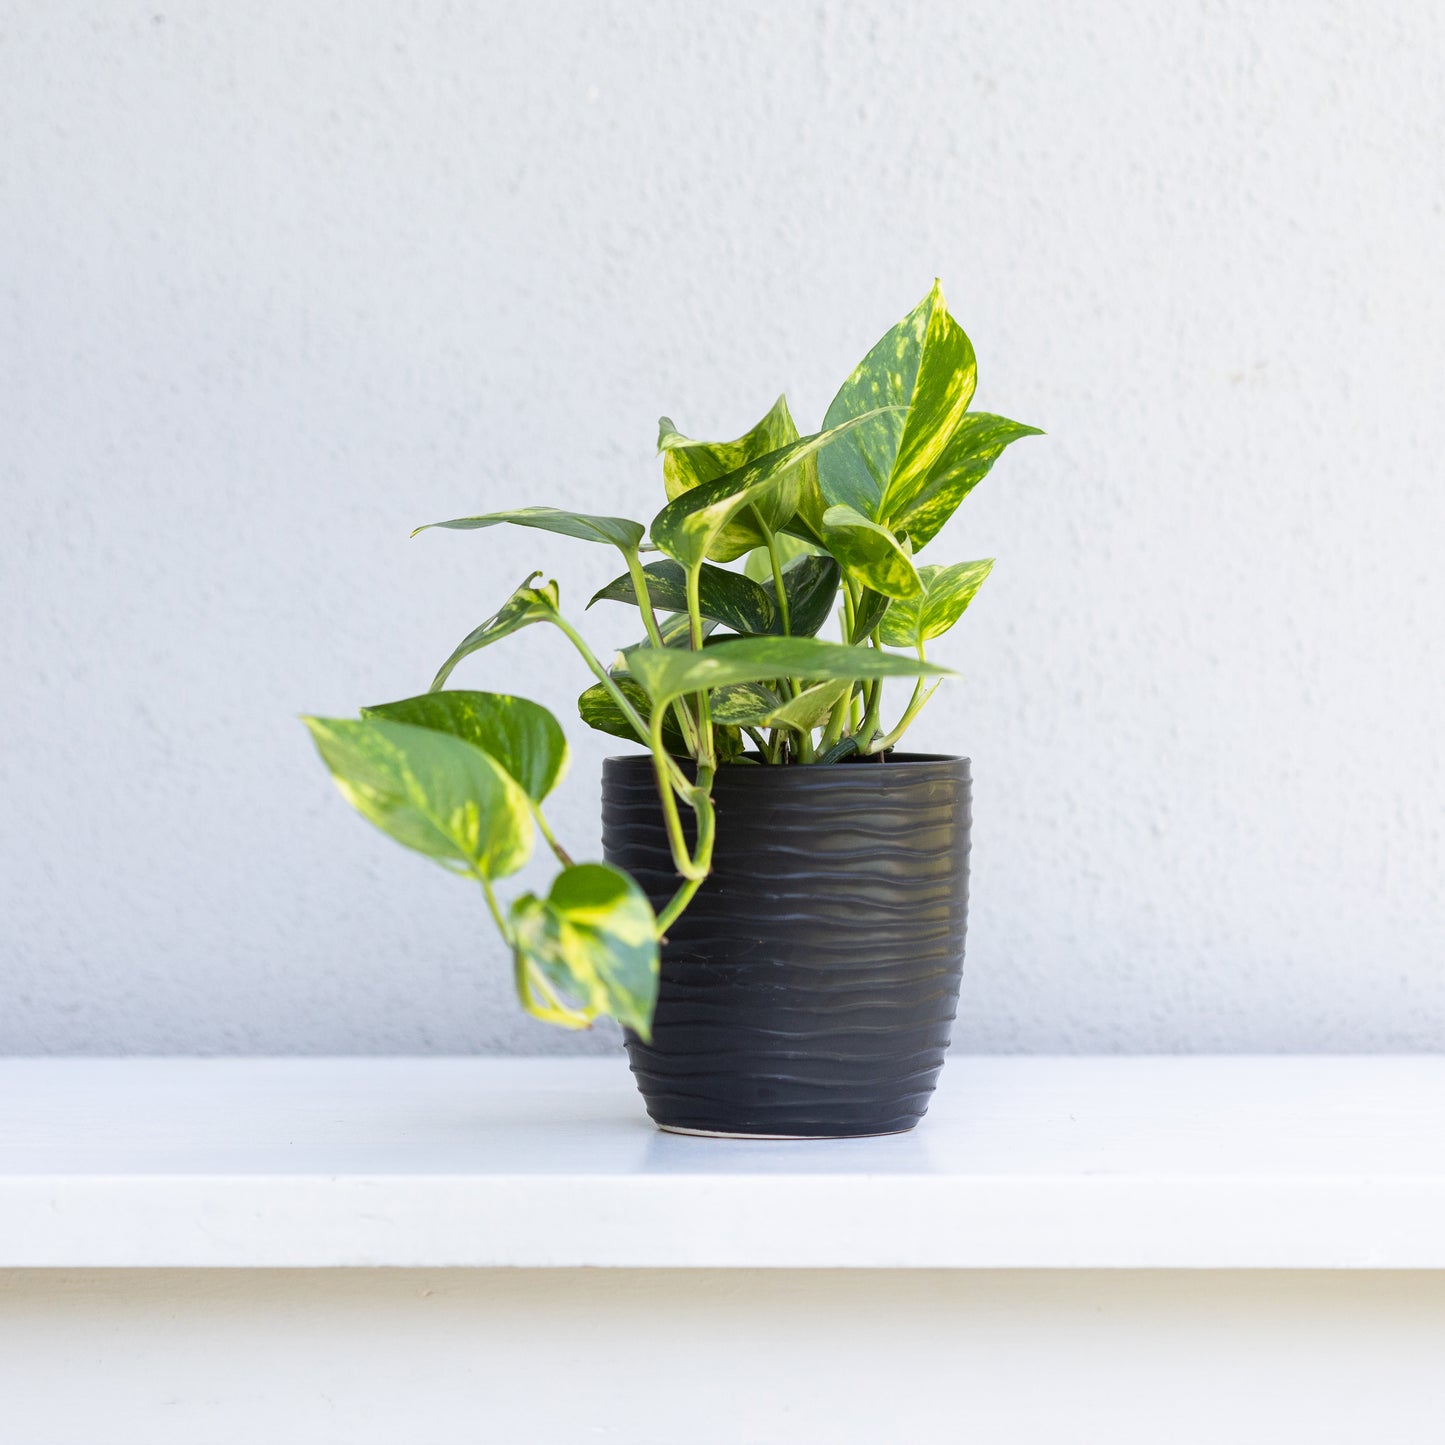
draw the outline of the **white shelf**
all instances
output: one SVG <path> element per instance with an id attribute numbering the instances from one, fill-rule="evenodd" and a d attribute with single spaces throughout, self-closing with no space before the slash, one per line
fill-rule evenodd
<path id="1" fill-rule="evenodd" d="M 623 1059 L 0 1059 L 0 1267 L 416 1267 L 1445 1268 L 1445 1057 L 952 1058 L 930 1115 L 914 1134 L 883 1139 L 801 1143 L 726 1141 L 663 1135 L 649 1126 Z"/>

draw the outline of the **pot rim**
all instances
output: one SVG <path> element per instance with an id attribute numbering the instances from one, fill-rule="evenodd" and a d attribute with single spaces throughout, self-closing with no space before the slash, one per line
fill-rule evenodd
<path id="1" fill-rule="evenodd" d="M 818 787 L 826 785 L 859 786 L 930 774 L 968 779 L 971 775 L 971 758 L 961 755 L 905 752 L 891 755 L 886 762 L 871 763 L 797 764 L 782 766 L 763 766 L 722 763 L 718 768 L 714 784 L 749 784 L 753 781 L 775 787 L 799 786 Z M 653 759 L 649 753 L 607 756 L 603 761 L 604 772 L 653 776 Z M 685 768 L 691 764 L 692 759 L 678 759 Z"/>

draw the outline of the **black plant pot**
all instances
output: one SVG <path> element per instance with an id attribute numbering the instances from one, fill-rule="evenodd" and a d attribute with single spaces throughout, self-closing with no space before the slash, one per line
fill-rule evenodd
<path id="1" fill-rule="evenodd" d="M 965 938 L 970 820 L 970 771 L 968 759 L 900 753 L 887 760 L 787 767 L 735 765 L 720 769 L 713 788 L 717 822 L 713 870 L 663 946 L 659 997 L 650 1045 L 628 1034 L 630 1063 L 653 1121 L 671 1131 L 770 1137 L 836 1137 L 905 1132 L 924 1115 L 941 1068 L 957 1006 Z M 602 769 L 604 857 L 632 874 L 659 909 L 677 886 L 649 757 L 607 758 Z"/>

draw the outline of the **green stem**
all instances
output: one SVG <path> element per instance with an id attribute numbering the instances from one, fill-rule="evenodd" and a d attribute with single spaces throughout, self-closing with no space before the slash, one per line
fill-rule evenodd
<path id="1" fill-rule="evenodd" d="M 685 909 L 710 871 L 715 833 L 715 812 L 710 798 L 711 776 L 706 774 L 706 770 L 699 769 L 699 786 L 692 803 L 697 814 L 698 826 L 698 844 L 693 864 L 698 876 L 686 878 L 662 912 L 658 915 L 657 930 L 660 939 Z"/>
<path id="2" fill-rule="evenodd" d="M 649 730 L 647 723 L 617 686 L 615 681 L 594 655 L 586 642 L 559 613 L 553 612 L 550 617 L 577 649 L 588 667 L 619 708 L 628 722 L 638 734 L 641 741 L 648 742 Z"/>
<path id="3" fill-rule="evenodd" d="M 775 535 L 754 506 L 751 510 L 765 538 L 775 587 L 775 591 L 784 635 L 791 636 L 791 625 L 790 606 L 783 579 L 782 561 L 777 544 Z"/>
<path id="4" fill-rule="evenodd" d="M 564 867 L 573 866 L 574 861 L 554 834 L 538 803 L 529 800 L 533 816 L 545 840 L 555 856 Z"/>
<path id="5" fill-rule="evenodd" d="M 665 646 L 658 625 L 645 572 L 636 549 L 622 549 L 649 640 L 654 647 L 661 648 Z M 673 704 L 673 712 L 690 753 L 695 757 L 698 749 L 698 736 L 695 722 L 685 705 L 679 700 Z"/>
<path id="6" fill-rule="evenodd" d="M 677 789 L 665 765 L 669 761 L 662 743 L 662 709 L 654 711 L 650 742 L 653 754 L 657 789 L 662 805 L 670 849 L 675 867 L 685 879 L 701 881 L 708 871 L 705 865 L 700 872 L 688 849 L 677 804 L 679 791 L 697 811 L 697 800 L 707 801 L 713 774 L 713 767 L 698 763 L 698 782 L 695 786 L 684 778 L 684 788 Z"/>
<path id="7" fill-rule="evenodd" d="M 696 694 L 696 703 L 699 740 L 697 759 L 700 768 L 716 769 L 716 758 L 708 695 L 706 691 Z M 700 581 L 701 561 L 688 568 L 686 584 L 692 650 L 699 651 L 703 649 L 704 638 L 700 608 Z"/>
<path id="8" fill-rule="evenodd" d="M 864 745 L 862 751 L 868 754 L 880 753 L 894 747 L 940 684 L 936 683 L 925 689 L 925 678 L 918 678 L 910 702 L 895 728 L 872 743 Z M 920 642 L 917 646 L 919 661 L 926 661 L 924 645 Z"/>

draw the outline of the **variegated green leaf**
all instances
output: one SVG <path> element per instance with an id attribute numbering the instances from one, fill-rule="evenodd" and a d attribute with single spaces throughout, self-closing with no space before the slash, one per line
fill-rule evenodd
<path id="1" fill-rule="evenodd" d="M 720 706 L 726 711 L 726 721 L 738 726 L 765 727 L 783 727 L 798 731 L 808 731 L 826 722 L 836 702 L 854 686 L 852 680 L 830 680 L 805 688 L 792 698 L 786 699 L 759 683 L 741 684 L 719 689 L 712 694 L 711 705 L 714 719 L 718 718 Z"/>
<path id="2" fill-rule="evenodd" d="M 893 408 L 819 459 L 819 486 L 828 505 L 847 504 L 876 522 L 886 518 L 882 503 L 897 463 L 916 457 L 925 439 L 947 435 L 972 398 L 977 369 L 970 342 L 947 312 L 938 282 L 922 302 L 877 342 L 837 393 L 824 419 L 825 428 L 884 406 Z"/>
<path id="3" fill-rule="evenodd" d="M 823 517 L 825 541 L 830 551 L 854 579 L 865 587 L 890 598 L 917 596 L 921 588 L 911 557 L 889 529 L 874 522 L 849 505 L 839 504 L 828 508 Z"/>
<path id="4" fill-rule="evenodd" d="M 543 530 L 579 539 L 610 544 L 625 552 L 636 550 L 642 541 L 646 530 L 641 523 L 618 517 L 576 513 L 543 506 L 534 506 L 427 524 L 415 529 L 411 536 L 432 528 L 468 530 L 489 528 L 501 524 L 511 524 Z"/>
<path id="5" fill-rule="evenodd" d="M 781 623 L 769 591 L 746 576 L 704 563 L 699 575 L 699 609 L 701 615 L 743 634 L 767 634 L 781 631 Z M 651 601 L 656 610 L 678 613 L 687 611 L 686 570 L 677 562 L 667 560 L 649 564 L 643 568 Z M 636 605 L 638 599 L 631 574 L 623 574 L 595 594 L 588 607 L 600 600 L 614 600 Z"/>
<path id="6" fill-rule="evenodd" d="M 552 999 L 570 1006 L 570 1019 L 553 1019 L 582 1025 L 601 1015 L 610 1016 L 645 1039 L 649 1039 L 658 986 L 659 954 L 656 919 L 648 899 L 629 875 L 607 864 L 586 863 L 569 866 L 557 876 L 545 900 L 528 893 L 514 901 L 509 915 L 519 962 L 518 992 L 525 1007 L 546 1017 L 553 1016 Z"/>
<path id="7" fill-rule="evenodd" d="M 579 716 L 589 726 L 600 732 L 636 743 L 642 742 L 613 697 L 601 683 L 594 683 L 578 697 Z M 623 694 L 645 721 L 650 721 L 652 708 L 651 698 L 641 684 L 626 674 L 613 674 L 613 680 Z M 666 751 L 677 756 L 687 755 L 687 748 L 680 730 L 670 715 L 664 722 L 663 740 Z"/>
<path id="8" fill-rule="evenodd" d="M 1006 436 L 992 426 L 970 422 L 967 410 L 976 385 L 976 359 L 969 339 L 948 312 L 937 281 L 925 300 L 878 342 L 840 390 L 825 416 L 825 428 L 886 402 L 896 407 L 819 457 L 818 477 L 821 499 L 832 505 L 847 505 L 891 531 L 907 533 L 915 553 L 933 537 L 1008 442 L 1037 431 L 1008 422 Z M 818 499 L 800 495 L 798 516 L 809 525 L 801 530 L 816 532 Z"/>
<path id="9" fill-rule="evenodd" d="M 734 727 L 759 725 L 782 705 L 783 698 L 771 688 L 760 682 L 750 682 L 719 688 L 709 698 L 710 715 L 714 723 Z"/>
<path id="10" fill-rule="evenodd" d="M 748 682 L 765 682 L 778 677 L 803 677 L 816 681 L 952 675 L 949 669 L 868 647 L 856 647 L 809 638 L 772 637 L 725 640 L 700 652 L 651 648 L 639 649 L 628 657 L 633 674 L 659 705 L 684 694 Z"/>
<path id="11" fill-rule="evenodd" d="M 373 717 L 354 720 L 305 717 L 315 743 L 342 794 L 369 821 L 402 844 L 446 864 L 460 864 L 490 880 L 508 875 L 525 864 L 533 845 L 533 822 L 526 794 L 501 765 L 476 746 L 446 732 Z"/>
<path id="12" fill-rule="evenodd" d="M 835 427 L 788 444 L 728 474 L 682 493 L 652 520 L 651 533 L 654 544 L 685 567 L 697 566 L 707 556 L 726 562 L 744 554 L 753 544 L 724 546 L 720 540 L 727 524 L 745 508 L 766 497 L 775 488 L 787 486 L 805 460 L 835 443 L 848 432 L 875 419 L 875 413 L 863 413 Z"/>
<path id="13" fill-rule="evenodd" d="M 670 501 L 701 485 L 715 481 L 800 438 L 784 396 L 779 397 L 769 412 L 743 436 L 730 442 L 702 442 L 682 436 L 668 417 L 659 420 L 658 447 L 663 456 L 664 484 Z M 745 509 L 723 528 L 709 555 L 723 562 L 765 542 L 764 535 L 750 509 Z M 774 532 L 787 523 L 796 507 L 796 479 L 789 487 L 777 489 L 758 498 L 755 503 L 764 522 Z"/>
<path id="14" fill-rule="evenodd" d="M 520 697 L 452 689 L 361 709 L 363 717 L 382 718 L 451 734 L 481 748 L 507 771 L 533 801 L 539 803 L 552 791 L 565 772 L 570 757 L 566 737 L 554 716 L 539 704 Z"/>
<path id="15" fill-rule="evenodd" d="M 881 642 L 894 647 L 915 647 L 948 631 L 966 609 L 992 569 L 993 558 L 943 567 L 927 566 L 918 569 L 924 591 L 917 597 L 894 602 L 883 619 L 879 632 Z"/>
<path id="16" fill-rule="evenodd" d="M 784 568 L 783 582 L 790 609 L 790 633 L 794 636 L 813 636 L 821 629 L 831 616 L 838 594 L 841 577 L 840 565 L 830 555 L 801 555 Z M 775 600 L 776 588 L 771 577 L 762 585 L 770 600 Z"/>
<path id="17" fill-rule="evenodd" d="M 781 532 L 775 536 L 775 545 L 779 552 L 781 562 L 785 567 L 797 557 L 814 554 L 819 551 L 818 545 L 786 532 Z M 759 583 L 764 583 L 773 577 L 770 555 L 765 545 L 754 548 L 747 556 L 744 565 L 744 574 Z"/>
<path id="18" fill-rule="evenodd" d="M 892 486 L 884 504 L 890 525 L 907 533 L 916 552 L 926 545 L 950 518 L 962 500 L 981 481 L 1007 446 L 1023 437 L 1043 434 L 1039 429 L 986 413 L 967 413 L 949 437 L 929 469 L 916 472 Z"/>
<path id="19" fill-rule="evenodd" d="M 437 692 L 442 689 L 457 664 L 467 656 L 507 636 L 523 627 L 534 623 L 554 620 L 558 613 L 559 599 L 556 581 L 551 581 L 538 588 L 531 585 L 541 572 L 532 572 L 495 615 L 485 621 L 464 638 L 439 670 L 428 691 Z"/>

